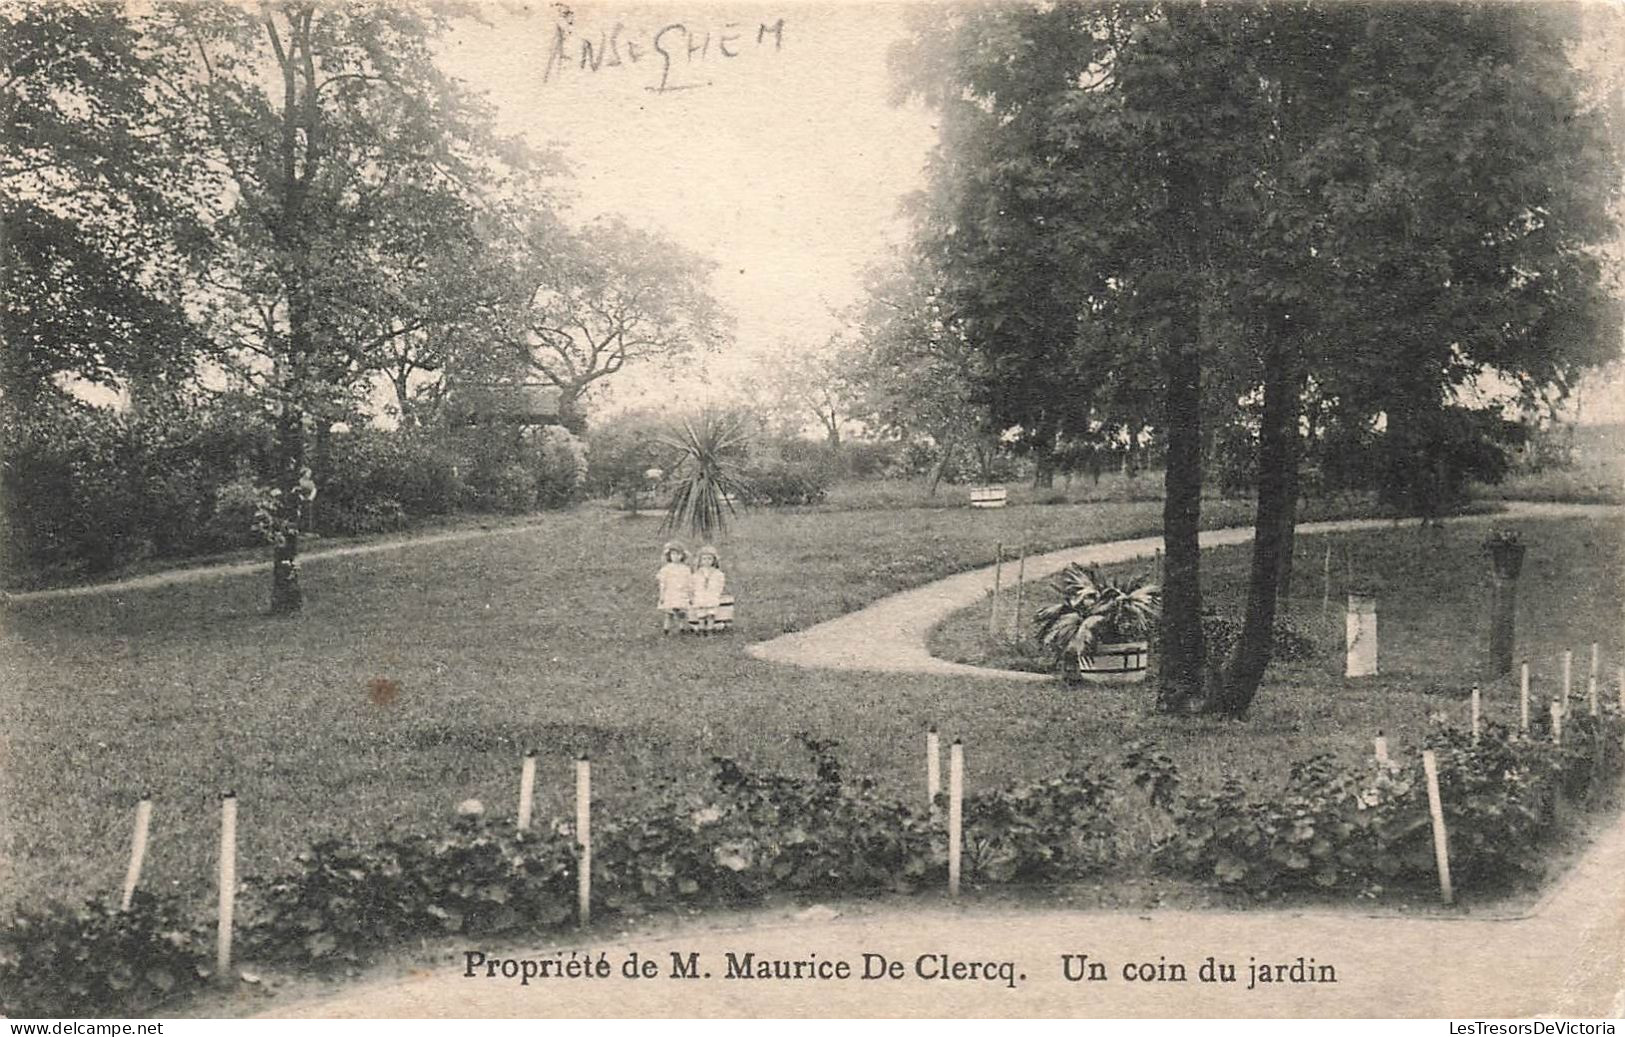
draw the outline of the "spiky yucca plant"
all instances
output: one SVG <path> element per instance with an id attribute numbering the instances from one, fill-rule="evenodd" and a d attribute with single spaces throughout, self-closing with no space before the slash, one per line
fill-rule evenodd
<path id="1" fill-rule="evenodd" d="M 668 532 L 683 528 L 695 539 L 711 540 L 726 531 L 727 517 L 735 513 L 729 498 L 746 499 L 750 492 L 750 485 L 741 472 L 746 443 L 743 422 L 735 416 L 706 411 L 693 419 L 685 419 L 674 434 L 660 437 L 661 443 L 675 451 L 676 459 L 668 468 L 674 487 L 662 528 Z"/>
<path id="2" fill-rule="evenodd" d="M 1099 644 L 1145 639 L 1153 631 L 1160 611 L 1160 589 L 1144 575 L 1120 582 L 1104 576 L 1096 569 L 1073 563 L 1067 566 L 1052 583 L 1062 601 L 1039 609 L 1035 614 L 1037 639 L 1055 654 L 1057 664 L 1062 664 L 1070 652 L 1082 661 L 1089 662 Z"/>

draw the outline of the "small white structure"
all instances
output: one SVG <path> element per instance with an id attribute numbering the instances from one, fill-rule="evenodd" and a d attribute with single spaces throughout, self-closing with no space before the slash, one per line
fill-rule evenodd
<path id="1" fill-rule="evenodd" d="M 1346 677 L 1359 677 L 1378 674 L 1378 649 L 1377 604 L 1373 596 L 1351 593 L 1348 597 L 1346 628 Z"/>
<path id="2" fill-rule="evenodd" d="M 979 486 L 970 488 L 970 503 L 972 508 L 1004 508 L 1007 503 L 1007 489 L 1003 486 Z"/>

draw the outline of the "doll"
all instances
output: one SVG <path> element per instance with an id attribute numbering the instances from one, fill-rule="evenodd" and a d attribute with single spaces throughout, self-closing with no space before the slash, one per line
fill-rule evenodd
<path id="1" fill-rule="evenodd" d="M 690 619 L 699 619 L 702 636 L 712 633 L 717 610 L 721 603 L 725 585 L 725 575 L 720 567 L 720 560 L 716 548 L 708 545 L 699 550 L 691 584 L 691 606 Z"/>
<path id="2" fill-rule="evenodd" d="M 667 542 L 662 549 L 662 564 L 657 573 L 658 595 L 658 608 L 663 617 L 662 634 L 669 635 L 676 623 L 683 620 L 690 605 L 692 572 L 686 564 L 686 550 L 677 542 Z"/>

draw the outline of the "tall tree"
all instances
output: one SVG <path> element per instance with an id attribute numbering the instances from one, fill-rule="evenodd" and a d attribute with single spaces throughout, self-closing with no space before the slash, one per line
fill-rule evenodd
<path id="1" fill-rule="evenodd" d="M 0 11 L 0 118 L 6 128 L 0 163 L 0 390 L 12 409 L 24 409 L 55 391 L 55 378 L 65 375 L 112 388 L 138 383 L 141 391 L 186 378 L 207 346 L 182 306 L 181 274 L 200 230 L 196 197 L 210 195 L 216 183 L 195 155 L 187 112 L 151 90 L 152 81 L 177 74 L 175 54 L 147 44 L 120 4 L 61 2 L 10 6 Z"/>
<path id="2" fill-rule="evenodd" d="M 295 612 L 303 603 L 296 559 L 304 507 L 317 490 L 307 460 L 307 434 L 366 360 L 354 333 L 354 308 L 375 297 L 369 262 L 384 246 L 378 239 L 409 219 L 391 219 L 425 192 L 477 197 L 521 152 L 493 137 L 489 112 L 434 66 L 433 40 L 445 27 L 443 16 L 408 7 L 336 7 L 294 1 L 250 10 L 220 3 L 161 7 L 147 23 L 148 32 L 185 47 L 193 63 L 189 75 L 164 82 L 208 123 L 209 160 L 226 175 L 229 188 L 211 226 L 217 250 L 202 279 L 216 324 L 242 358 L 241 372 L 255 383 L 276 416 L 277 505 L 271 607 L 275 613 Z"/>
<path id="3" fill-rule="evenodd" d="M 598 381 L 613 376 L 630 364 L 678 362 L 696 351 L 715 350 L 731 333 L 731 322 L 710 292 L 711 262 L 650 231 L 638 229 L 619 217 L 603 217 L 574 232 L 554 220 L 537 220 L 528 227 L 514 260 L 512 291 L 504 334 L 525 367 L 559 389 L 561 414 L 566 425 L 580 427 L 582 398 Z"/>

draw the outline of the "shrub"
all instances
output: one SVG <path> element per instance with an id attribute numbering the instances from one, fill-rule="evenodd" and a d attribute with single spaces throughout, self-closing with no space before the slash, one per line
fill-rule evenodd
<path id="1" fill-rule="evenodd" d="M 1314 658 L 1319 650 L 1318 642 L 1287 619 L 1278 619 L 1273 632 L 1272 659 L 1276 661 L 1300 661 Z M 1242 623 L 1234 618 L 1210 611 L 1204 611 L 1202 621 L 1206 650 L 1211 658 L 1226 659 L 1233 651 L 1241 633 Z"/>
<path id="2" fill-rule="evenodd" d="M 537 499 L 537 481 L 535 472 L 529 465 L 516 461 L 505 464 L 479 467 L 470 474 L 466 482 L 466 501 L 475 510 L 496 512 L 521 513 L 533 509 Z"/>
<path id="3" fill-rule="evenodd" d="M 138 892 L 128 912 L 98 900 L 73 908 L 55 905 L 13 916 L 0 931 L 0 1015 L 27 1017 L 141 1016 L 198 989 L 207 978 L 209 938 L 202 928 L 187 921 L 177 901 Z"/>
<path id="4" fill-rule="evenodd" d="M 831 481 L 826 470 L 818 465 L 782 462 L 767 464 L 746 470 L 744 477 L 750 488 L 749 502 L 763 506 L 808 505 L 825 502 Z"/>
<path id="5" fill-rule="evenodd" d="M 448 513 L 456 507 L 460 488 L 455 453 L 411 432 L 359 429 L 333 434 L 325 479 L 319 487 L 315 513 L 322 532 L 349 534 L 385 531 L 404 527 L 410 518 Z"/>
<path id="6" fill-rule="evenodd" d="M 274 500 L 269 488 L 245 473 L 220 485 L 216 490 L 213 511 L 204 529 L 203 540 L 209 548 L 226 549 L 264 544 Z"/>
<path id="7" fill-rule="evenodd" d="M 560 426 L 546 426 L 539 431 L 533 451 L 537 485 L 538 503 L 545 507 L 560 507 L 580 499 L 588 477 L 589 468 L 586 446 L 575 435 Z"/>

